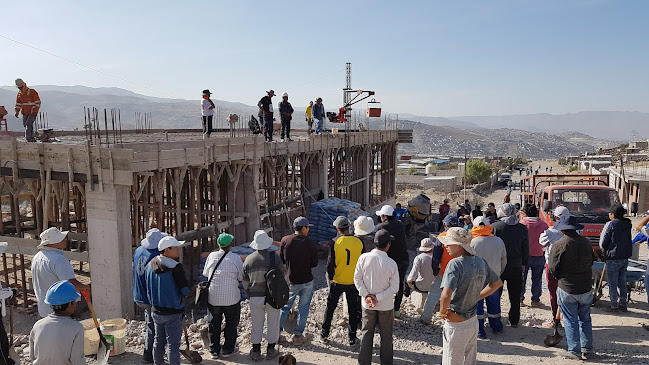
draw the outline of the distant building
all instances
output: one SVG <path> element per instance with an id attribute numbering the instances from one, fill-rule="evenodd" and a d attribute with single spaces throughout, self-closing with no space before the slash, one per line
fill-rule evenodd
<path id="1" fill-rule="evenodd" d="M 629 143 L 629 148 L 641 149 L 645 149 L 649 147 L 649 141 L 633 141 Z"/>
<path id="2" fill-rule="evenodd" d="M 609 185 L 617 190 L 621 201 L 628 204 L 630 209 L 633 202 L 638 204 L 638 212 L 644 212 L 649 210 L 649 167 L 645 166 L 640 166 L 631 168 L 625 167 L 623 175 L 619 167 L 612 167 L 608 169 L 609 173 Z"/>

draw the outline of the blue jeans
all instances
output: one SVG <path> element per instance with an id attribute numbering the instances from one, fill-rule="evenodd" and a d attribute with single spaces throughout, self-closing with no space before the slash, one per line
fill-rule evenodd
<path id="1" fill-rule="evenodd" d="M 142 358 L 143 361 L 153 361 L 153 346 L 155 333 L 155 329 L 153 320 L 151 314 L 151 305 L 144 304 L 140 303 L 136 303 L 138 307 L 142 308 L 144 310 L 144 314 L 145 324 L 147 329 L 145 333 L 145 337 L 144 350 Z"/>
<path id="2" fill-rule="evenodd" d="M 558 287 L 557 292 L 559 306 L 563 314 L 566 339 L 568 344 L 568 351 L 574 354 L 593 352 L 593 342 L 592 327 L 590 309 L 593 297 L 592 291 L 582 294 L 573 295 L 567 293 Z"/>
<path id="3" fill-rule="evenodd" d="M 609 289 L 610 303 L 611 308 L 617 308 L 618 306 L 627 306 L 626 270 L 628 263 L 628 259 L 622 260 L 606 260 L 606 272 Z M 618 289 L 619 291 L 619 299 L 618 296 Z"/>
<path id="4" fill-rule="evenodd" d="M 501 314 L 500 293 L 497 291 L 483 299 L 479 300 L 477 304 L 477 314 L 479 325 L 479 335 L 485 337 L 486 333 L 484 327 L 484 302 L 486 302 L 487 308 L 487 317 L 489 320 L 489 325 L 494 333 L 502 332 L 503 326 L 501 319 Z"/>
<path id="5" fill-rule="evenodd" d="M 442 274 L 438 274 L 432 283 L 428 292 L 428 296 L 425 302 L 424 307 L 421 314 L 421 318 L 425 321 L 431 321 L 433 314 L 434 309 L 440 299 L 442 291 L 440 287 L 443 276 Z"/>
<path id="6" fill-rule="evenodd" d="M 153 348 L 154 365 L 165 365 L 164 359 L 165 345 L 168 344 L 169 348 L 167 352 L 167 357 L 170 365 L 180 365 L 180 349 L 181 338 L 183 331 L 183 317 L 182 313 L 176 314 L 161 314 L 156 312 L 152 312 L 152 316 L 155 326 L 155 338 Z"/>
<path id="7" fill-rule="evenodd" d="M 316 134 L 320 134 L 322 132 L 323 128 L 323 118 L 317 119 L 318 118 L 314 119 L 316 123 L 316 128 L 315 132 Z"/>
<path id="8" fill-rule="evenodd" d="M 289 299 L 285 306 L 281 309 L 280 318 L 280 330 L 283 329 L 284 324 L 297 296 L 299 295 L 297 324 L 293 332 L 295 335 L 300 335 L 304 332 L 314 291 L 313 281 L 301 284 L 291 284 L 289 287 Z"/>
<path id="9" fill-rule="evenodd" d="M 542 281 L 543 273 L 545 265 L 545 256 L 529 256 L 529 260 L 525 270 L 523 274 L 523 279 L 521 295 L 520 300 L 523 302 L 526 290 L 526 285 L 528 274 L 531 269 L 532 272 L 532 286 L 531 290 L 532 294 L 531 300 L 534 302 L 540 302 L 540 297 L 542 294 Z"/>

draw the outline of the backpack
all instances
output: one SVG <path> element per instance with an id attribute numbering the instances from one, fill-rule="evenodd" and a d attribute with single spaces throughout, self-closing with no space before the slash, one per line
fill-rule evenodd
<path id="1" fill-rule="evenodd" d="M 249 128 L 253 134 L 259 134 L 261 133 L 261 129 L 259 123 L 255 117 L 251 115 L 249 123 Z"/>
<path id="2" fill-rule="evenodd" d="M 280 309 L 288 302 L 289 294 L 289 287 L 281 271 L 275 267 L 275 253 L 271 251 L 271 263 L 269 271 L 265 275 L 267 289 L 266 290 L 265 302 L 276 309 Z"/>

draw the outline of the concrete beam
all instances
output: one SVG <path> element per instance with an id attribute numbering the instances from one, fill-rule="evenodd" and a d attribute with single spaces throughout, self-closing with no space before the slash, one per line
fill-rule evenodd
<path id="1" fill-rule="evenodd" d="M 105 187 L 103 193 L 97 190 L 86 192 L 89 256 L 91 270 L 92 300 L 97 316 L 103 319 L 118 318 L 134 318 L 134 307 L 132 295 L 132 242 L 130 215 L 130 187 L 117 185 L 113 187 Z"/>

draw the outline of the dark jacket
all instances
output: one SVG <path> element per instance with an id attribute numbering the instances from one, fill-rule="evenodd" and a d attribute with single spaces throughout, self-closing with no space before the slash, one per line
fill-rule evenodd
<path id="1" fill-rule="evenodd" d="M 289 280 L 291 284 L 303 284 L 313 281 L 312 269 L 318 265 L 318 260 L 316 244 L 310 238 L 296 234 L 292 234 L 282 238 L 281 245 L 280 256 L 286 267 Z"/>
<path id="2" fill-rule="evenodd" d="M 441 259 L 443 255 L 445 249 L 442 244 L 436 237 L 432 237 L 432 234 L 431 236 L 431 241 L 432 239 L 434 243 L 433 246 L 433 256 L 432 263 L 433 273 L 436 277 L 438 275 L 440 271 Z"/>
<path id="3" fill-rule="evenodd" d="M 272 101 L 271 100 L 271 96 L 270 98 L 267 94 L 266 96 L 262 97 L 258 103 L 258 107 L 261 108 L 265 115 L 269 117 L 272 117 L 272 111 L 270 110 Z"/>
<path id="4" fill-rule="evenodd" d="M 150 304 L 147 297 L 146 278 L 146 270 L 149 263 L 152 259 L 160 254 L 157 248 L 151 249 L 147 249 L 143 246 L 139 246 L 134 253 L 133 266 L 133 274 L 134 278 L 133 291 L 134 301 L 137 303 L 146 304 Z"/>
<path id="5" fill-rule="evenodd" d="M 606 224 L 602 232 L 600 239 L 600 245 L 605 255 L 605 260 L 623 260 L 631 257 L 633 248 L 631 231 L 632 227 L 631 221 L 627 218 L 615 219 Z"/>
<path id="6" fill-rule="evenodd" d="M 312 108 L 313 116 L 316 119 L 324 119 L 325 115 L 324 109 L 324 105 L 315 103 Z"/>
<path id="7" fill-rule="evenodd" d="M 587 238 L 583 237 L 572 231 L 554 243 L 551 250 L 548 263 L 548 268 L 551 275 L 558 279 L 558 287 L 568 293 L 577 295 L 589 292 L 592 288 L 592 265 L 595 258 L 591 243 Z"/>
<path id="8" fill-rule="evenodd" d="M 291 120 L 292 118 L 292 114 L 294 111 L 290 102 L 286 101 L 282 101 L 279 103 L 279 107 L 280 117 L 284 120 Z"/>
<path id="9" fill-rule="evenodd" d="M 152 306 L 152 310 L 160 313 L 169 314 L 183 313 L 185 305 L 184 297 L 188 295 L 190 291 L 189 285 L 184 273 L 183 265 L 172 259 L 160 255 L 152 259 L 147 267 L 146 274 L 147 295 L 149 302 Z"/>
<path id="10" fill-rule="evenodd" d="M 377 230 L 384 229 L 396 238 L 392 242 L 388 251 L 387 252 L 388 256 L 394 260 L 398 264 L 410 261 L 409 260 L 409 255 L 407 250 L 405 226 L 402 222 L 395 219 L 388 219 L 388 221 L 381 223 L 377 226 Z"/>
<path id="11" fill-rule="evenodd" d="M 507 255 L 507 264 L 506 268 L 520 268 L 524 265 L 527 266 L 529 257 L 529 238 L 527 229 L 523 224 L 519 223 L 511 225 L 503 221 L 499 221 L 492 224 L 493 234 L 501 238 L 505 244 Z"/>

